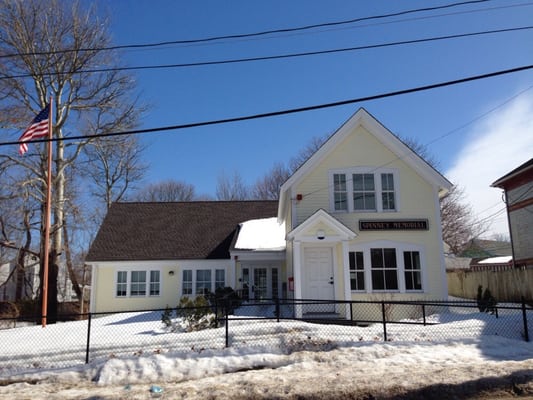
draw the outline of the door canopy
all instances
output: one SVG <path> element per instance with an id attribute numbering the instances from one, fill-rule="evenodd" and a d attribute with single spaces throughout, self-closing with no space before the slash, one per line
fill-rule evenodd
<path id="1" fill-rule="evenodd" d="M 327 242 L 335 242 L 351 240 L 357 236 L 357 234 L 322 209 L 320 209 L 290 232 L 287 234 L 287 239 L 291 241 L 312 242 L 320 243 Z"/>

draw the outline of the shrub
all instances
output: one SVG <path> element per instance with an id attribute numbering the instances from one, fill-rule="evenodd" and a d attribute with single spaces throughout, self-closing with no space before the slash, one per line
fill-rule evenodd
<path id="1" fill-rule="evenodd" d="M 162 321 L 165 326 L 173 331 L 195 331 L 217 327 L 217 319 L 215 314 L 214 314 L 208 301 L 205 296 L 198 296 L 193 299 L 186 297 L 181 298 L 178 305 L 175 310 L 175 314 L 178 319 L 175 321 L 172 320 L 172 309 L 167 306 L 162 315 Z"/>
<path id="2" fill-rule="evenodd" d="M 19 316 L 19 310 L 15 303 L 7 301 L 3 302 L 0 302 L 0 329 L 5 327 L 6 328 L 15 327 L 17 319 Z"/>
<path id="3" fill-rule="evenodd" d="M 496 305 L 497 307 L 497 302 L 487 287 L 483 292 L 483 286 L 479 284 L 477 294 L 477 302 L 478 308 L 480 312 L 484 312 L 494 314 L 497 312 Z"/>
<path id="4" fill-rule="evenodd" d="M 242 300 L 238 294 L 233 288 L 229 287 L 218 287 L 214 293 L 208 292 L 205 296 L 209 302 L 210 305 L 215 308 L 218 312 L 219 316 L 223 315 L 224 309 L 229 314 L 233 314 L 234 310 L 240 307 L 242 303 Z"/>

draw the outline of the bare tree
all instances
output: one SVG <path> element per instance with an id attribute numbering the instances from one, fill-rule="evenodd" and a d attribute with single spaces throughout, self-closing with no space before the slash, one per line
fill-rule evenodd
<path id="1" fill-rule="evenodd" d="M 218 201 L 227 200 L 245 200 L 250 198 L 249 191 L 242 178 L 240 174 L 236 170 L 233 175 L 234 176 L 228 177 L 223 171 L 218 177 L 216 192 L 216 196 Z"/>
<path id="2" fill-rule="evenodd" d="M 120 70 L 119 58 L 117 52 L 102 50 L 110 45 L 107 21 L 99 18 L 95 8 L 75 2 L 29 0 L 25 1 L 0 0 L 0 52 L 4 57 L 0 66 L 0 108 L 0 126 L 16 129 L 17 135 L 48 101 L 48 95 L 53 96 L 54 124 L 53 137 L 60 140 L 54 143 L 53 200 L 53 224 L 51 232 L 50 267 L 48 299 L 50 322 L 54 322 L 57 315 L 57 274 L 63 242 L 63 225 L 65 214 L 66 171 L 74 165 L 83 149 L 90 142 L 92 135 L 131 128 L 138 122 L 139 108 L 132 94 L 134 83 L 131 77 Z M 34 194 L 43 205 L 46 191 L 46 157 L 45 146 L 32 143 L 30 153 L 23 158 L 14 156 L 8 152 L 1 155 L 19 168 L 31 172 Z M 62 140 L 71 132 L 85 134 L 88 139 L 71 142 Z M 44 230 L 41 222 L 40 243 L 44 243 Z M 93 72 L 93 69 L 105 67 L 107 72 Z"/>
<path id="3" fill-rule="evenodd" d="M 91 193 L 93 197 L 97 199 L 105 205 L 105 210 L 108 210 L 112 202 L 119 201 L 131 190 L 135 190 L 135 185 L 143 178 L 147 167 L 142 161 L 142 153 L 144 149 L 139 143 L 135 136 L 120 136 L 122 137 L 104 138 L 99 138 L 90 142 L 84 149 L 84 154 L 87 158 L 87 167 L 82 169 L 82 173 L 88 178 L 91 186 Z"/>
<path id="4" fill-rule="evenodd" d="M 252 189 L 252 196 L 254 199 L 271 200 L 279 199 L 279 193 L 281 185 L 287 180 L 290 175 L 288 168 L 284 165 L 280 163 L 276 163 L 269 172 L 259 179 L 256 182 Z"/>
<path id="5" fill-rule="evenodd" d="M 294 173 L 298 169 L 327 141 L 331 134 L 330 134 L 319 137 L 313 137 L 308 144 L 295 155 L 289 162 L 289 168 L 290 174 Z"/>
<path id="6" fill-rule="evenodd" d="M 413 151 L 431 166 L 438 171 L 440 163 L 436 156 L 430 152 L 431 151 L 427 145 L 422 143 L 416 139 L 411 137 L 403 137 L 399 136 L 399 139 L 405 144 Z"/>
<path id="7" fill-rule="evenodd" d="M 167 180 L 165 181 L 150 184 L 140 190 L 133 198 L 135 201 L 152 202 L 167 202 L 190 201 L 196 199 L 194 186 L 187 183 L 174 180 Z"/>
<path id="8" fill-rule="evenodd" d="M 443 238 L 444 242 L 450 246 L 450 250 L 455 254 L 459 254 L 469 242 L 471 240 L 478 237 L 487 231 L 488 227 L 484 221 L 476 221 L 472 209 L 464 201 L 464 190 L 458 186 L 454 186 L 446 196 L 442 198 L 440 203 L 442 224 Z"/>

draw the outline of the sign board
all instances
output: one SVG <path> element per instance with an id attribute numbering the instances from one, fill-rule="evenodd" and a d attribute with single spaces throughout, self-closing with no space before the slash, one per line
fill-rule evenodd
<path id="1" fill-rule="evenodd" d="M 429 223 L 427 219 L 413 219 L 411 220 L 359 220 L 359 231 L 393 230 L 429 230 Z"/>

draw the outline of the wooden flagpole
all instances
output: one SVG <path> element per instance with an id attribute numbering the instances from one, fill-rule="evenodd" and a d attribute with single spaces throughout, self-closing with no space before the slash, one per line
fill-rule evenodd
<path id="1" fill-rule="evenodd" d="M 47 317 L 48 278 L 49 264 L 50 230 L 51 222 L 51 201 L 52 189 L 51 191 L 52 183 L 52 143 L 53 133 L 52 129 L 53 127 L 52 118 L 53 112 L 52 97 L 50 95 L 48 127 L 48 140 L 47 175 L 47 188 L 45 212 L 44 254 L 43 270 L 42 299 L 42 328 L 46 327 Z"/>

